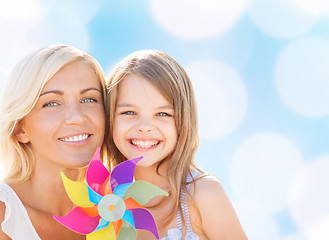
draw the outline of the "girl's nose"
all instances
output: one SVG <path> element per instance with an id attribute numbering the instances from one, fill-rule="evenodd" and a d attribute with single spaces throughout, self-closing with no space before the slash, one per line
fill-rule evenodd
<path id="1" fill-rule="evenodd" d="M 153 125 L 150 119 L 145 118 L 141 118 L 138 123 L 137 126 L 137 130 L 142 133 L 147 133 L 152 131 L 153 129 Z"/>

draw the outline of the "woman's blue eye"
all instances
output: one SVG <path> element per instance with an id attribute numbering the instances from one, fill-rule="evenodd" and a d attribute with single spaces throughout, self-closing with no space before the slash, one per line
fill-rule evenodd
<path id="1" fill-rule="evenodd" d="M 49 102 L 51 103 L 47 103 L 42 106 L 43 107 L 52 107 L 60 105 L 59 104 L 55 102 Z"/>
<path id="2" fill-rule="evenodd" d="M 156 115 L 158 116 L 171 116 L 173 115 L 163 112 L 161 112 Z"/>
<path id="3" fill-rule="evenodd" d="M 86 99 L 82 100 L 82 103 L 87 103 L 96 102 L 96 100 L 91 98 Z"/>

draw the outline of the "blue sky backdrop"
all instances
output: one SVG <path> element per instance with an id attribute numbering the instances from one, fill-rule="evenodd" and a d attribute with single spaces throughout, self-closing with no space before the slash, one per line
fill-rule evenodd
<path id="1" fill-rule="evenodd" d="M 205 171 L 218 177 L 222 182 L 250 239 L 257 240 L 315 240 L 329 239 L 329 43 L 329 2 L 325 0 L 116 0 L 14 0 L 8 1 L 0 0 L 0 90 L 18 60 L 32 50 L 51 44 L 58 43 L 72 45 L 93 55 L 102 65 L 107 76 L 114 65 L 121 59 L 133 51 L 144 49 L 155 49 L 165 51 L 179 61 L 189 74 L 194 85 L 198 103 L 201 143 L 197 155 L 197 164 Z"/>

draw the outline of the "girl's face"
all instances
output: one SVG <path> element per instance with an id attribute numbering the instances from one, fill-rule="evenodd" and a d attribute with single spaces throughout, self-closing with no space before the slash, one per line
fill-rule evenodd
<path id="1" fill-rule="evenodd" d="M 119 150 L 128 160 L 140 156 L 144 156 L 144 159 L 137 165 L 146 167 L 154 165 L 168 156 L 175 148 L 177 141 L 177 134 L 174 117 L 174 110 L 172 104 L 168 102 L 160 92 L 152 84 L 142 77 L 135 75 L 130 75 L 121 82 L 118 87 L 118 93 L 113 126 L 113 139 L 116 146 Z"/>
<path id="2" fill-rule="evenodd" d="M 105 122 L 105 118 L 103 105 L 101 84 L 92 68 L 83 63 L 76 62 L 67 65 L 57 72 L 49 82 L 45 86 L 42 91 L 36 104 L 29 114 L 19 123 L 15 130 L 15 134 L 18 141 L 28 144 L 32 150 L 36 159 L 36 164 L 45 163 L 49 166 L 60 166 L 60 168 L 78 168 L 88 165 L 97 147 L 101 146 L 104 138 Z"/>

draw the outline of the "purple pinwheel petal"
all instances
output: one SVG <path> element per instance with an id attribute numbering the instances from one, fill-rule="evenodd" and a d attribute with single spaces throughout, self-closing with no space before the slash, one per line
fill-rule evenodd
<path id="1" fill-rule="evenodd" d="M 101 191 L 101 187 L 103 183 L 107 178 L 109 175 L 109 171 L 108 171 L 100 160 L 100 148 L 98 148 L 94 155 L 92 160 L 87 170 L 86 177 L 87 184 L 96 192 L 101 195 L 102 195 Z"/>
<path id="2" fill-rule="evenodd" d="M 94 231 L 97 227 L 99 223 L 100 217 L 101 216 L 91 217 L 84 212 L 81 208 L 77 207 L 70 212 L 70 213 L 65 216 L 62 217 L 58 216 L 53 216 L 55 220 L 56 220 L 71 230 L 81 234 L 88 234 Z"/>
<path id="3" fill-rule="evenodd" d="M 113 191 L 117 185 L 120 184 L 128 183 L 133 181 L 134 176 L 134 172 L 136 164 L 141 160 L 142 160 L 143 156 L 136 158 L 128 160 L 125 161 L 116 166 L 113 170 L 110 177 L 110 181 L 112 189 Z"/>
<path id="4" fill-rule="evenodd" d="M 149 211 L 144 208 L 137 208 L 128 210 L 132 212 L 135 224 L 135 228 L 138 229 L 142 229 L 147 230 L 154 234 L 154 235 L 158 240 L 159 238 L 159 236 L 156 224 L 153 217 Z"/>

